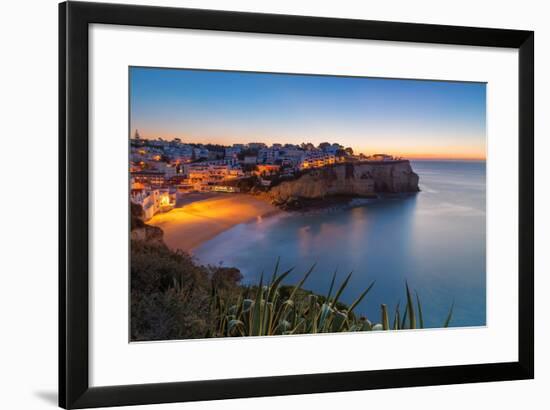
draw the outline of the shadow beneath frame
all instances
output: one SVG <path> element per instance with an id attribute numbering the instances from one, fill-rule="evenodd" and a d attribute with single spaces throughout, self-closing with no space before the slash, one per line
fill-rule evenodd
<path id="1" fill-rule="evenodd" d="M 58 395 L 57 391 L 36 391 L 38 392 L 34 392 L 34 395 L 42 400 L 47 403 L 55 406 L 56 408 L 58 405 Z"/>

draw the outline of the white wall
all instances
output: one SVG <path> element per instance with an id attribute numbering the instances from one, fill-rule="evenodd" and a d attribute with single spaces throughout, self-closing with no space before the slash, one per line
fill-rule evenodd
<path id="1" fill-rule="evenodd" d="M 54 408 L 56 399 L 57 373 L 57 71 L 57 2 L 52 0 L 27 0 L 19 2 L 4 2 L 1 7 L 2 21 L 0 25 L 2 58 L 0 81 L 0 165 L 3 177 L 0 194 L 18 201 L 0 201 L 1 226 L 0 289 L 0 407 L 8 409 L 31 409 Z M 224 0 L 136 1 L 127 3 L 135 3 L 265 12 L 461 25 L 527 29 L 536 30 L 536 100 L 537 170 L 542 177 L 537 178 L 537 207 L 539 211 L 549 208 L 544 153 L 550 152 L 549 88 L 550 58 L 550 27 L 545 2 L 532 0 L 516 1 L 496 1 L 462 0 L 457 2 L 400 0 L 368 2 L 347 0 L 331 1 L 263 0 L 233 0 L 230 5 Z M 550 243 L 549 214 L 537 212 L 536 307 L 536 381 L 529 381 L 283 397 L 155 406 L 143 408 L 228 409 L 332 408 L 386 408 L 435 409 L 496 408 L 502 409 L 529 408 L 546 408 L 549 403 L 544 390 L 550 383 L 549 325 L 545 317 L 550 310 L 549 283 L 550 253 L 544 243 Z M 34 196 L 27 197 L 29 185 L 33 186 Z"/>

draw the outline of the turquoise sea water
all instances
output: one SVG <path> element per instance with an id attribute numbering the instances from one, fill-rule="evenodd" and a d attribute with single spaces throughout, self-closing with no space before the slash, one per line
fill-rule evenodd
<path id="1" fill-rule="evenodd" d="M 426 327 L 439 327 L 444 321 L 451 303 L 456 302 L 451 326 L 473 326 L 486 325 L 486 269 L 485 162 L 435 161 L 412 161 L 413 170 L 419 174 L 421 193 L 391 196 L 354 207 L 308 214 L 288 214 L 265 218 L 236 226 L 204 244 L 193 253 L 201 263 L 238 267 L 247 283 L 257 283 L 263 270 L 270 278 L 277 256 L 281 257 L 281 268 L 295 267 L 293 273 L 287 277 L 286 284 L 295 284 L 314 262 L 318 266 L 303 287 L 325 295 L 328 290 L 334 269 L 338 269 L 340 281 L 351 271 L 355 272 L 348 287 L 342 296 L 343 301 L 350 303 L 375 279 L 377 283 L 357 309 L 379 323 L 380 303 L 387 303 L 392 310 L 399 301 L 402 307 L 406 301 L 404 288 L 406 279 L 412 289 L 417 290 L 422 302 Z"/>

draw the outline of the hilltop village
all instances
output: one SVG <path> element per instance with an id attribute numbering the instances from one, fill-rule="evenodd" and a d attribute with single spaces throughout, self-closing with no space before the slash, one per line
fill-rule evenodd
<path id="1" fill-rule="evenodd" d="M 354 153 L 352 149 L 336 143 L 322 143 L 315 147 L 312 143 L 290 144 L 274 144 L 270 146 L 259 142 L 251 142 L 247 144 L 234 144 L 230 146 L 207 144 L 186 143 L 177 138 L 170 140 L 141 138 L 137 129 L 130 141 L 130 165 L 131 201 L 142 206 L 145 221 L 157 213 L 173 209 L 178 199 L 197 192 L 205 192 L 246 193 L 252 191 L 267 191 L 283 182 L 295 180 L 310 170 L 328 168 L 338 164 L 397 163 L 405 160 L 384 154 L 377 154 L 369 156 Z"/>

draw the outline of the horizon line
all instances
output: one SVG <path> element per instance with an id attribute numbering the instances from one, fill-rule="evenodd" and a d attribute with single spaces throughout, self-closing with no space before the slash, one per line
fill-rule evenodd
<path id="1" fill-rule="evenodd" d="M 450 156 L 443 154 L 439 155 L 435 154 L 428 154 L 430 153 L 408 155 L 405 153 L 399 153 L 391 154 L 389 150 L 387 153 L 396 157 L 403 157 L 404 159 L 415 160 L 439 160 L 454 161 L 452 160 L 461 161 L 487 161 L 487 156 Z M 162 140 L 169 142 L 179 138 L 182 144 L 190 144 L 205 145 L 210 144 L 214 145 L 231 146 L 235 144 L 242 144 L 240 143 L 232 143 L 222 144 L 211 142 L 203 142 L 183 141 L 184 138 L 180 137 L 163 137 L 159 136 L 153 137 L 140 135 L 140 139 L 154 141 Z M 251 143 L 263 143 L 268 147 L 273 145 L 275 143 L 265 143 L 258 139 L 259 140 L 252 140 L 246 143 L 241 143 L 245 145 Z M 302 143 L 308 143 L 305 141 L 290 144 L 295 145 L 299 145 Z M 133 139 L 133 133 L 130 133 L 129 139 Z M 361 149 L 357 152 L 366 155 Z M 380 153 L 379 150 L 369 155 L 373 155 L 376 153 Z M 337 141 L 331 143 L 337 143 L 344 146 Z M 281 145 L 289 144 L 287 143 L 281 143 Z"/>

